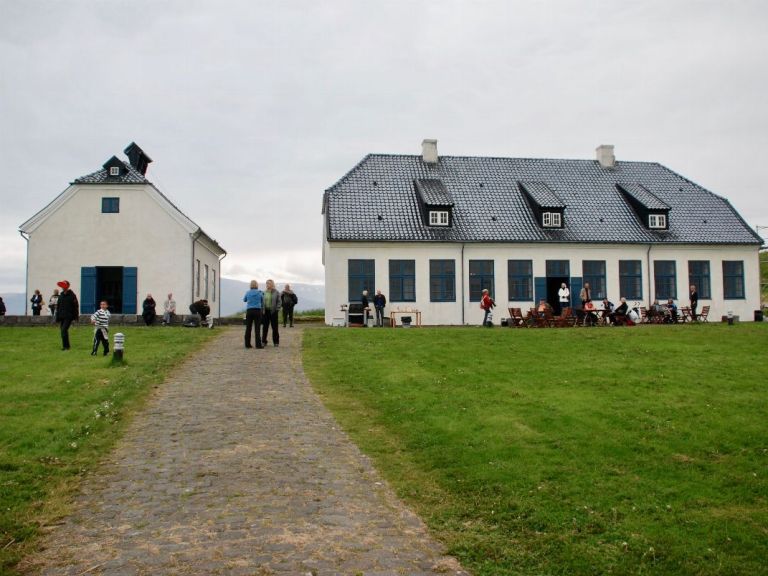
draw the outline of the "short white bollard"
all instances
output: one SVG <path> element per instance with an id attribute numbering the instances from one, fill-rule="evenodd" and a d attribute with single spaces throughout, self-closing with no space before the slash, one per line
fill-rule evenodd
<path id="1" fill-rule="evenodd" d="M 115 333 L 113 340 L 113 360 L 117 360 L 122 361 L 123 357 L 124 347 L 124 333 Z"/>

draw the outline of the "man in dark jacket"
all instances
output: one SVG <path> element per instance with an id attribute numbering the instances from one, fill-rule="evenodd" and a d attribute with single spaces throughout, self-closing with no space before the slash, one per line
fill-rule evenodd
<path id="1" fill-rule="evenodd" d="M 60 325 L 62 344 L 62 350 L 70 350 L 70 345 L 68 331 L 71 324 L 79 318 L 79 303 L 77 297 L 70 288 L 70 283 L 66 280 L 62 280 L 56 284 L 62 289 L 57 303 L 56 318 Z"/>

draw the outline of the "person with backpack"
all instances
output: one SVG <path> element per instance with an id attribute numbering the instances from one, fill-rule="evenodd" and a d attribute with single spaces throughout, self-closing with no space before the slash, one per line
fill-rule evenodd
<path id="1" fill-rule="evenodd" d="M 492 308 L 496 306 L 494 300 L 490 297 L 488 289 L 482 289 L 482 296 L 480 306 L 484 311 L 483 326 L 489 326 L 488 320 L 490 314 L 492 317 Z"/>
<path id="2" fill-rule="evenodd" d="M 283 327 L 285 328 L 288 322 L 290 327 L 293 327 L 294 312 L 294 308 L 298 302 L 298 299 L 296 295 L 291 289 L 289 284 L 285 284 L 284 289 L 281 294 L 281 298 L 283 322 Z"/>

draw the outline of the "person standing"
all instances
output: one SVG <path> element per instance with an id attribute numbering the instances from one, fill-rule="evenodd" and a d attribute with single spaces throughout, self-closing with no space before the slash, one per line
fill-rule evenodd
<path id="1" fill-rule="evenodd" d="M 580 298 L 582 305 L 582 309 L 586 308 L 587 303 L 591 303 L 591 289 L 589 283 L 585 282 L 580 292 Z"/>
<path id="2" fill-rule="evenodd" d="M 298 302 L 298 299 L 296 295 L 291 289 L 289 284 L 286 284 L 282 293 L 281 294 L 281 299 L 283 322 L 283 326 L 285 329 L 287 321 L 290 327 L 293 327 L 294 312 L 294 308 Z"/>
<path id="3" fill-rule="evenodd" d="M 108 334 L 110 314 L 107 301 L 101 301 L 99 309 L 91 315 L 91 322 L 94 326 L 94 336 L 91 356 L 97 355 L 98 349 L 101 342 L 104 349 L 103 355 L 106 356 L 109 352 L 109 338 Z"/>
<path id="4" fill-rule="evenodd" d="M 34 316 L 39 316 L 41 312 L 43 305 L 43 298 L 39 290 L 36 289 L 31 299 L 30 298 L 32 314 Z"/>
<path id="5" fill-rule="evenodd" d="M 62 280 L 56 284 L 62 290 L 58 298 L 56 319 L 60 324 L 60 328 L 62 344 L 62 350 L 70 350 L 70 343 L 68 331 L 73 321 L 77 320 L 79 316 L 79 303 L 77 297 L 70 288 L 70 283 L 66 280 Z"/>
<path id="6" fill-rule="evenodd" d="M 170 325 L 176 312 L 176 303 L 171 292 L 167 295 L 167 299 L 164 304 L 164 308 L 163 325 Z"/>
<path id="7" fill-rule="evenodd" d="M 5 316 L 6 314 L 6 306 L 3 301 L 2 297 L 0 297 L 0 316 Z"/>
<path id="8" fill-rule="evenodd" d="M 570 291 L 566 283 L 564 281 L 558 291 L 558 298 L 560 310 L 558 310 L 558 315 L 562 314 L 563 310 L 569 306 L 570 302 Z"/>
<path id="9" fill-rule="evenodd" d="M 490 297 L 488 289 L 482 289 L 482 296 L 480 306 L 484 311 L 483 327 L 487 325 L 488 317 L 491 312 L 493 307 L 495 307 L 495 301 Z"/>
<path id="10" fill-rule="evenodd" d="M 51 322 L 54 323 L 56 322 L 56 311 L 59 295 L 59 289 L 54 289 L 52 294 L 49 299 L 48 306 L 51 316 Z"/>
<path id="11" fill-rule="evenodd" d="M 271 278 L 266 281 L 266 289 L 264 292 L 262 319 L 262 344 L 266 346 L 270 325 L 272 329 L 272 342 L 275 347 L 279 347 L 279 334 L 278 329 L 279 317 L 279 313 L 281 305 L 280 298 L 280 293 L 276 290 L 274 282 Z"/>
<path id="12" fill-rule="evenodd" d="M 384 309 L 386 305 L 386 297 L 382 293 L 380 289 L 378 289 L 374 297 L 373 301 L 375 310 L 376 318 L 376 326 L 383 327 L 383 323 Z"/>
<path id="13" fill-rule="evenodd" d="M 690 296 L 689 294 L 691 312 L 692 320 L 695 321 L 697 320 L 697 315 L 698 295 L 697 290 L 695 285 L 691 285 L 690 288 Z"/>
<path id="14" fill-rule="evenodd" d="M 262 320 L 262 310 L 264 297 L 264 293 L 258 289 L 258 283 L 255 279 L 250 282 L 250 288 L 243 297 L 243 301 L 247 303 L 245 321 L 246 325 L 245 336 L 245 348 L 252 348 L 251 339 L 252 327 L 255 334 L 255 346 L 258 350 L 263 348 L 262 342 L 259 333 Z"/>
<path id="15" fill-rule="evenodd" d="M 361 296 L 361 300 L 363 316 L 363 327 L 367 327 L 368 323 L 368 319 L 370 308 L 368 297 L 368 291 L 363 289 Z"/>
<path id="16" fill-rule="evenodd" d="M 151 293 L 148 293 L 145 299 L 142 304 L 142 310 L 143 308 L 142 316 L 145 322 L 146 327 L 147 326 L 153 325 L 156 318 L 156 303 Z"/>

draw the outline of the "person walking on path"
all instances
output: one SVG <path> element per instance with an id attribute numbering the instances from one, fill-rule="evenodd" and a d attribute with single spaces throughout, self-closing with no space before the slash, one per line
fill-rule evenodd
<path id="1" fill-rule="evenodd" d="M 60 328 L 62 344 L 62 350 L 70 350 L 70 343 L 68 331 L 72 323 L 78 319 L 79 315 L 79 303 L 77 297 L 70 288 L 70 283 L 66 280 L 62 280 L 56 284 L 62 289 L 58 299 L 56 319 L 60 324 Z"/>
<path id="2" fill-rule="evenodd" d="M 272 341 L 274 346 L 278 348 L 280 338 L 278 329 L 279 319 L 279 313 L 281 305 L 280 298 L 280 293 L 276 290 L 274 282 L 271 278 L 266 281 L 266 289 L 264 292 L 262 319 L 262 333 L 261 338 L 263 346 L 267 345 L 269 329 L 271 325 L 272 331 Z"/>
<path id="3" fill-rule="evenodd" d="M 263 347 L 259 332 L 261 327 L 264 293 L 258 289 L 258 283 L 255 279 L 250 282 L 250 288 L 244 295 L 243 300 L 246 304 L 246 314 L 245 321 L 246 325 L 245 334 L 245 348 L 252 348 L 251 340 L 252 328 L 255 335 L 255 348 L 262 349 Z"/>
<path id="4" fill-rule="evenodd" d="M 293 328 L 294 308 L 298 302 L 298 299 L 296 295 L 291 289 L 289 284 L 285 284 L 284 290 L 281 294 L 281 299 L 283 322 L 283 327 L 286 328 L 286 322 L 289 322 L 289 326 Z"/>
<path id="5" fill-rule="evenodd" d="M 146 327 L 154 324 L 156 317 L 156 303 L 150 292 L 145 299 L 142 304 L 142 316 L 144 320 Z"/>
<path id="6" fill-rule="evenodd" d="M 386 298 L 382 293 L 380 289 L 378 289 L 373 299 L 376 321 L 376 326 L 383 327 L 384 308 L 385 308 L 387 302 Z"/>
<path id="7" fill-rule="evenodd" d="M 94 336 L 91 356 L 97 355 L 99 345 L 103 343 L 103 355 L 106 356 L 109 351 L 109 334 L 108 336 L 109 327 L 110 313 L 108 309 L 108 303 L 105 301 L 100 301 L 100 308 L 91 315 L 91 322 L 94 326 Z"/>
<path id="8" fill-rule="evenodd" d="M 281 354 L 256 354 L 242 348 L 242 330 L 226 327 L 174 369 L 148 399 L 146 407 L 131 417 L 120 440 L 98 468 L 83 476 L 82 488 L 71 506 L 72 513 L 44 531 L 39 547 L 23 560 L 19 570 L 22 574 L 142 574 L 204 576 L 215 574 L 271 574 L 275 576 L 350 574 L 406 574 L 410 576 L 467 576 L 467 572 L 432 538 L 419 518 L 403 504 L 367 458 L 351 441 L 322 402 L 305 375 L 301 359 L 303 327 L 283 333 Z"/>
<path id="9" fill-rule="evenodd" d="M 56 318 L 56 311 L 59 295 L 59 289 L 54 289 L 52 294 L 49 299 L 48 306 L 51 316 L 51 322 L 55 324 Z"/>
<path id="10" fill-rule="evenodd" d="M 34 316 L 39 316 L 41 312 L 43 305 L 43 298 L 40 292 L 40 290 L 36 289 L 31 299 L 30 298 L 32 314 Z"/>
<path id="11" fill-rule="evenodd" d="M 163 325 L 170 325 L 176 313 L 176 303 L 173 298 L 173 294 L 169 293 L 167 296 L 167 300 L 164 302 L 164 306 Z"/>

